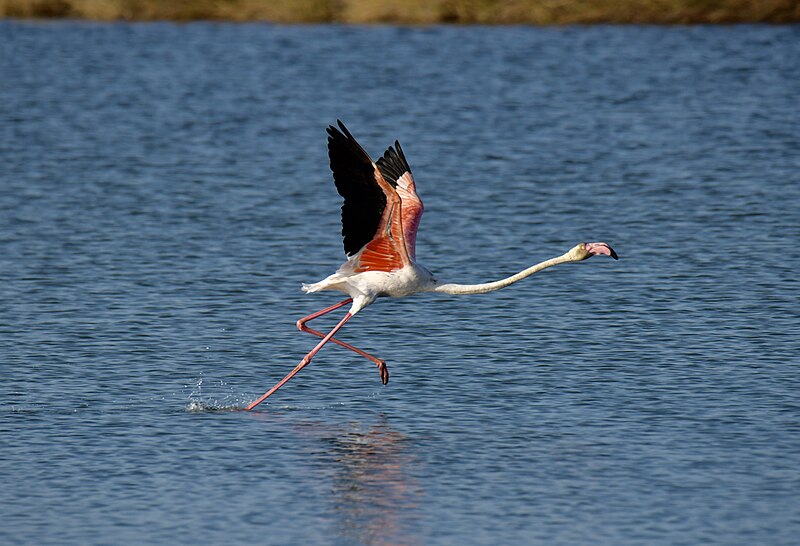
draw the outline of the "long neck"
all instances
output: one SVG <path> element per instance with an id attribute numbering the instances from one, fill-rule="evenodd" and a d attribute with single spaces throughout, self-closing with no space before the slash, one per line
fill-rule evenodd
<path id="1" fill-rule="evenodd" d="M 437 292 L 451 294 L 474 294 L 485 293 L 501 289 L 528 277 L 547 268 L 558 264 L 576 261 L 568 253 L 561 256 L 555 257 L 532 266 L 514 275 L 497 281 L 480 284 L 468 285 L 450 283 L 438 285 L 432 291 Z"/>

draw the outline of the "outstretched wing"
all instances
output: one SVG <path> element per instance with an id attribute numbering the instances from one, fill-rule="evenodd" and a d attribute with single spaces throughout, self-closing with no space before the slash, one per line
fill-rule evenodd
<path id="1" fill-rule="evenodd" d="M 356 272 L 371 270 L 390 271 L 399 269 L 410 262 L 404 241 L 401 210 L 401 198 L 395 190 L 396 183 L 387 181 L 368 155 L 349 132 L 341 121 L 337 121 L 339 128 L 331 126 L 327 129 L 330 164 L 337 190 L 344 199 L 342 210 L 342 231 L 346 256 L 354 259 Z"/>
<path id="2" fill-rule="evenodd" d="M 416 192 L 416 188 L 412 173 L 401 147 L 399 141 L 395 141 L 394 147 L 390 146 L 384 154 L 376 163 L 385 180 L 393 186 L 401 201 L 401 217 L 403 233 L 407 251 L 412 260 L 416 258 L 415 249 L 417 231 L 424 209 L 423 203 Z"/>

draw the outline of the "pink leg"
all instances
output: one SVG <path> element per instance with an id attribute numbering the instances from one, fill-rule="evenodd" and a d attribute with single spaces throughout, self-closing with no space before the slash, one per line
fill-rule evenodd
<path id="1" fill-rule="evenodd" d="M 378 366 L 382 382 L 384 385 L 388 383 L 389 375 L 385 361 L 371 355 L 362 350 L 332 337 L 331 341 L 364 357 L 372 361 Z M 321 338 L 326 336 L 322 333 L 306 326 L 306 323 L 327 313 L 352 302 L 351 298 L 337 304 L 312 314 L 297 321 L 296 325 L 299 330 L 306 332 Z"/>
<path id="2" fill-rule="evenodd" d="M 353 300 L 352 298 L 348 298 L 336 304 L 319 311 L 300 319 L 297 323 L 299 329 L 300 328 L 300 324 L 314 319 L 324 315 L 328 313 L 352 302 Z"/>
<path id="3" fill-rule="evenodd" d="M 268 391 L 258 399 L 253 402 L 245 408 L 250 411 L 262 402 L 276 391 L 307 365 L 316 354 L 333 336 L 352 316 L 349 311 L 340 322 L 311 350 L 291 372 Z"/>

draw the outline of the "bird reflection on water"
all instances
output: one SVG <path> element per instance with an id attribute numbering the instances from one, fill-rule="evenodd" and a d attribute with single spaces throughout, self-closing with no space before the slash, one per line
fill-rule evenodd
<path id="1" fill-rule="evenodd" d="M 321 431 L 318 424 L 305 423 L 303 433 L 314 436 L 326 446 L 321 453 L 326 468 L 332 472 L 331 500 L 333 511 L 337 518 L 338 533 L 344 542 L 380 546 L 399 545 L 410 546 L 421 544 L 418 532 L 420 523 L 419 504 L 423 491 L 410 472 L 417 461 L 411 450 L 410 440 L 402 434 L 392 429 L 383 415 L 375 423 L 357 422 L 350 425 Z"/>

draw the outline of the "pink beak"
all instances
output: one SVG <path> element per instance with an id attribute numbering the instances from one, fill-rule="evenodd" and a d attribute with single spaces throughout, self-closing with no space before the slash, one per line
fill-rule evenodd
<path id="1" fill-rule="evenodd" d="M 596 242 L 594 243 L 585 243 L 585 248 L 588 253 L 592 256 L 601 255 L 606 255 L 618 261 L 618 256 L 616 252 L 607 244 L 602 242 Z"/>

